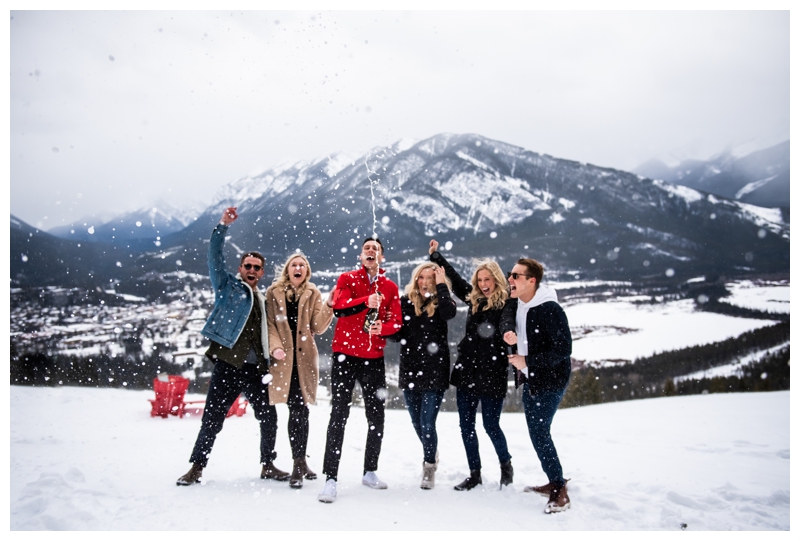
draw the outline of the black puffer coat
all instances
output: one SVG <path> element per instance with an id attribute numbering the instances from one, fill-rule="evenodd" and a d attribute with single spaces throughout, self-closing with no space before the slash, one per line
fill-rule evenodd
<path id="1" fill-rule="evenodd" d="M 402 296 L 400 300 L 403 319 L 400 331 L 385 338 L 401 343 L 400 352 L 399 387 L 404 390 L 423 391 L 446 391 L 449 386 L 448 377 L 450 366 L 450 355 L 447 338 L 447 321 L 456 316 L 456 306 L 445 284 L 437 284 L 438 306 L 432 317 L 428 317 L 423 304 L 423 314 L 416 316 L 412 301 L 406 296 Z"/>
<path id="2" fill-rule="evenodd" d="M 505 398 L 507 392 L 509 367 L 505 344 L 499 331 L 503 307 L 485 311 L 486 299 L 480 301 L 477 312 L 473 313 L 472 306 L 467 299 L 472 290 L 471 283 L 463 279 L 438 251 L 430 255 L 430 260 L 443 267 L 453 286 L 453 293 L 468 306 L 465 338 L 458 344 L 458 357 L 451 374 L 450 383 L 461 390 L 478 395 L 496 398 Z"/>

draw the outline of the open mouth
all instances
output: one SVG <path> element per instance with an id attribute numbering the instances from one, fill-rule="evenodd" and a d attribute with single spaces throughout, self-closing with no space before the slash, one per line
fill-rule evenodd
<path id="1" fill-rule="evenodd" d="M 490 289 L 488 287 L 486 288 L 482 288 L 481 291 L 485 294 L 483 295 L 488 295 L 490 293 Z"/>
<path id="2" fill-rule="evenodd" d="M 298 272 L 296 272 L 292 275 L 296 278 L 300 278 L 302 277 L 302 273 Z"/>
<path id="3" fill-rule="evenodd" d="M 375 261 L 376 258 L 373 256 L 367 256 L 366 259 L 368 261 Z"/>

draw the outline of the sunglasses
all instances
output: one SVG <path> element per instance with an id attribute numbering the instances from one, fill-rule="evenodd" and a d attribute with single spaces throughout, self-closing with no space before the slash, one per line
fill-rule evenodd
<path id="1" fill-rule="evenodd" d="M 246 270 L 250 270 L 252 269 L 258 272 L 262 269 L 261 265 L 246 263 L 247 264 L 243 264 L 243 266 Z"/>
<path id="2" fill-rule="evenodd" d="M 507 278 L 512 278 L 515 280 L 519 279 L 519 277 L 533 278 L 532 276 L 520 273 L 512 272 L 507 272 Z"/>

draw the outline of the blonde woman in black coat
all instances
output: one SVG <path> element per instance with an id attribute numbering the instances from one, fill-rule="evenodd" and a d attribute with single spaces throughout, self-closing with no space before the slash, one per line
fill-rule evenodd
<path id="1" fill-rule="evenodd" d="M 449 382 L 457 388 L 457 402 L 462 440 L 467 454 L 470 476 L 453 488 L 460 491 L 470 490 L 482 482 L 478 440 L 475 428 L 478 404 L 480 404 L 483 425 L 497 453 L 501 471 L 500 487 L 513 483 L 513 469 L 506 439 L 499 423 L 508 384 L 508 367 L 507 348 L 500 333 L 501 316 L 508 297 L 508 284 L 498 264 L 490 260 L 478 260 L 470 282 L 465 281 L 437 250 L 438 242 L 432 238 L 428 247 L 431 261 L 442 267 L 452 284 L 454 294 L 468 306 L 465 338 L 458 344 L 458 356 Z"/>
<path id="2" fill-rule="evenodd" d="M 450 295 L 450 288 L 444 269 L 432 263 L 424 263 L 416 267 L 400 301 L 403 319 L 401 331 L 386 338 L 401 343 L 400 354 L 399 385 L 403 392 L 407 408 L 415 430 L 422 444 L 424 450 L 422 489 L 432 489 L 435 483 L 435 473 L 438 463 L 438 442 L 435 424 L 445 391 L 449 386 L 450 355 L 447 338 L 447 321 L 456 315 L 456 305 Z"/>

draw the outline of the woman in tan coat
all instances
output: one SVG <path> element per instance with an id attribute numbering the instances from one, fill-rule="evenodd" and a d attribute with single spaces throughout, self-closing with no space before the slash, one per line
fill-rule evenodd
<path id="1" fill-rule="evenodd" d="M 294 462 L 290 483 L 291 488 L 302 488 L 303 478 L 315 480 L 316 474 L 308 468 L 306 461 L 306 449 L 308 438 L 308 404 L 314 404 L 319 380 L 318 355 L 314 335 L 322 334 L 329 326 L 333 317 L 333 310 L 329 303 L 333 293 L 325 301 L 316 286 L 310 282 L 311 270 L 308 259 L 301 253 L 293 253 L 286 261 L 280 274 L 266 292 L 269 346 L 272 359 L 270 366 L 271 381 L 269 390 L 270 404 L 287 403 L 289 411 L 288 431 Z"/>

